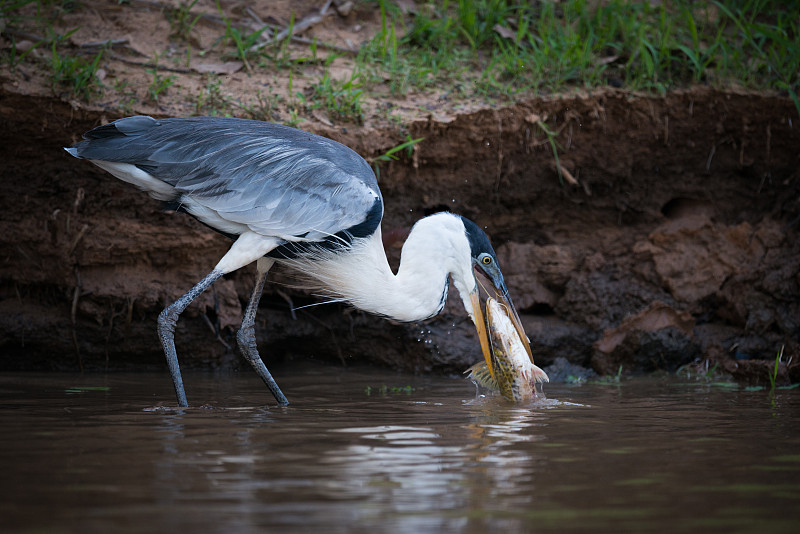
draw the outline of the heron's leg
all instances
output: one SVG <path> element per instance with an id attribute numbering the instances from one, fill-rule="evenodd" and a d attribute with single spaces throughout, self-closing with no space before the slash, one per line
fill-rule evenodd
<path id="1" fill-rule="evenodd" d="M 251 231 L 246 231 L 239 236 L 228 251 L 220 260 L 212 271 L 201 281 L 174 303 L 163 310 L 159 316 L 158 325 L 158 330 L 173 380 L 179 405 L 184 407 L 188 406 L 178 363 L 174 342 L 174 332 L 178 317 L 193 300 L 223 275 L 256 261 L 278 245 L 280 240 L 274 237 L 261 235 Z"/>
<path id="2" fill-rule="evenodd" d="M 185 294 L 180 298 L 161 312 L 158 319 L 158 332 L 166 357 L 174 385 L 179 406 L 187 407 L 188 403 L 184 389 L 174 342 L 174 331 L 179 316 L 192 301 L 225 273 L 216 268 Z"/>
<path id="3" fill-rule="evenodd" d="M 241 352 L 270 390 L 280 405 L 288 405 L 289 403 L 263 362 L 258 352 L 256 341 L 254 325 L 258 306 L 268 272 L 275 260 L 264 257 L 257 261 L 257 273 L 256 283 L 245 311 L 241 327 L 237 333 L 237 341 Z"/>

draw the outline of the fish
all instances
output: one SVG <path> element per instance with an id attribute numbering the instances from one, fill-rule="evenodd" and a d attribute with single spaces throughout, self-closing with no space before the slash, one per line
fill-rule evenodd
<path id="1" fill-rule="evenodd" d="M 508 308 L 490 296 L 486 302 L 486 321 L 491 343 L 491 370 L 485 360 L 467 369 L 468 377 L 481 386 L 501 393 L 506 399 L 517 402 L 537 398 L 536 384 L 550 381 L 547 374 L 534 363 L 510 318 Z"/>

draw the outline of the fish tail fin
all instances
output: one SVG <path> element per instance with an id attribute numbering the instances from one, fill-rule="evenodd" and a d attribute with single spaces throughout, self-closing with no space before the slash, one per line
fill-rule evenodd
<path id="1" fill-rule="evenodd" d="M 499 390 L 499 387 L 496 381 L 492 376 L 488 366 L 486 362 L 480 362 L 467 369 L 464 373 L 465 374 L 469 373 L 468 378 L 472 380 L 480 386 L 493 390 Z"/>
<path id="2" fill-rule="evenodd" d="M 540 368 L 535 365 L 533 367 L 533 379 L 534 383 L 538 383 L 549 382 L 549 378 L 545 372 Z"/>

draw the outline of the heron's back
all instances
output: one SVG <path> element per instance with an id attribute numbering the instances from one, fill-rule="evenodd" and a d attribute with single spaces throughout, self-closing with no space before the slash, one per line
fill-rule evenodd
<path id="1" fill-rule="evenodd" d="M 361 237 L 372 234 L 380 223 L 383 211 L 382 199 L 373 171 L 363 158 L 347 147 L 330 139 L 285 126 L 259 121 L 218 117 L 197 117 L 160 119 L 138 116 L 118 120 L 90 131 L 70 151 L 74 156 L 91 160 L 113 174 L 146 190 L 154 197 L 170 201 L 208 225 L 225 233 L 236 235 L 248 230 L 282 239 L 288 242 L 320 242 L 338 235 Z"/>

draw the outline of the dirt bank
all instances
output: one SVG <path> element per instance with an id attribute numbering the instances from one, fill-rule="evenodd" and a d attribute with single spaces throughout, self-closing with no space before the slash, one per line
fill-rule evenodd
<path id="1" fill-rule="evenodd" d="M 779 382 L 800 381 L 800 243 L 800 136 L 797 113 L 789 97 L 699 88 L 652 97 L 618 90 L 529 100 L 503 106 L 475 103 L 454 105 L 443 95 L 408 95 L 400 100 L 376 97 L 365 103 L 368 118 L 361 126 L 311 112 L 299 126 L 346 143 L 371 161 L 409 136 L 424 138 L 412 155 L 381 166 L 380 183 L 386 202 L 384 234 L 401 236 L 420 216 L 442 210 L 457 211 L 484 226 L 495 244 L 512 295 L 521 313 L 540 367 L 557 363 L 562 375 L 572 373 L 566 363 L 608 374 L 674 370 L 687 364 L 704 372 L 715 367 L 751 383 L 768 384 L 767 373 L 783 346 Z M 75 369 L 164 367 L 163 356 L 154 330 L 158 312 L 209 271 L 230 243 L 189 217 L 162 212 L 159 204 L 87 163 L 74 160 L 61 150 L 94 125 L 136 112 L 162 116 L 191 114 L 199 108 L 175 91 L 156 100 L 123 88 L 145 88 L 154 75 L 131 59 L 111 53 L 102 65 L 110 78 L 104 98 L 90 103 L 54 93 L 43 74 L 26 64 L 13 72 L 3 65 L 0 98 L 3 192 L 0 202 L 0 369 Z M 267 364 L 296 357 L 341 362 L 369 362 L 422 372 L 458 373 L 481 358 L 474 332 L 453 292 L 443 315 L 419 326 L 394 324 L 336 304 L 296 309 L 317 299 L 291 288 L 291 278 L 279 272 L 263 297 L 256 333 Z M 233 339 L 255 270 L 248 268 L 226 277 L 185 312 L 178 327 L 177 346 L 185 367 L 239 367 Z M 169 43 L 163 30 L 164 44 L 134 33 L 160 25 L 163 14 L 135 1 L 137 18 L 124 17 L 108 4 L 91 11 L 90 31 L 73 35 L 77 45 L 127 34 L 130 44 L 163 50 Z M 173 68 L 177 88 L 210 87 L 209 76 L 223 80 L 228 103 L 266 84 L 263 77 Z M 335 40 L 337 28 L 353 28 L 352 14 L 320 26 L 327 41 Z M 285 102 L 270 112 L 277 121 L 292 116 Z M 396 261 L 401 240 L 390 244 L 389 255 Z M 377 24 L 377 18 L 363 14 L 363 25 Z M 199 41 L 213 35 L 199 26 Z M 150 27 L 140 19 L 148 14 L 156 20 Z"/>
<path id="2" fill-rule="evenodd" d="M 772 360 L 784 344 L 784 361 L 797 354 L 800 313 L 800 277 L 798 149 L 800 136 L 791 121 L 793 107 L 788 99 L 699 89 L 660 98 L 617 93 L 534 101 L 437 120 L 417 120 L 408 126 L 414 137 L 426 137 L 413 158 L 384 168 L 380 178 L 386 201 L 385 229 L 405 229 L 423 215 L 446 208 L 473 218 L 492 235 L 512 294 L 535 346 L 537 361 L 548 366 L 559 356 L 602 373 L 674 370 L 685 363 L 710 359 L 735 373 L 739 367 L 762 369 L 749 379 L 766 381 L 766 366 L 752 365 L 754 360 Z M 225 251 L 228 241 L 188 217 L 161 212 L 159 204 L 90 166 L 69 158 L 59 148 L 101 120 L 101 113 L 74 109 L 59 100 L 4 94 L 0 103 L 4 168 L 0 325 L 3 369 L 129 367 L 164 365 L 153 327 L 159 310 L 203 275 Z M 298 307 L 314 299 L 285 287 L 272 285 L 264 296 L 258 334 L 267 361 L 303 356 L 336 361 L 371 361 L 412 370 L 458 372 L 481 357 L 470 326 L 452 297 L 443 316 L 421 325 L 397 325 L 333 304 L 290 312 L 287 297 Z M 185 366 L 240 365 L 229 347 L 254 273 L 245 269 L 226 278 L 185 313 L 178 330 L 178 348 Z M 367 157 L 376 155 L 375 135 L 315 125 L 314 130 L 347 143 Z M 560 161 L 578 184 L 559 184 L 552 151 L 536 121 L 545 118 L 559 129 Z M 795 364 L 781 373 L 782 380 L 798 380 Z"/>

